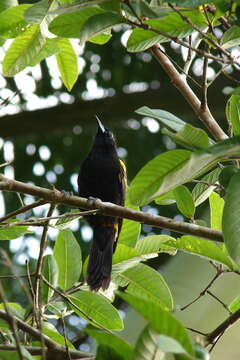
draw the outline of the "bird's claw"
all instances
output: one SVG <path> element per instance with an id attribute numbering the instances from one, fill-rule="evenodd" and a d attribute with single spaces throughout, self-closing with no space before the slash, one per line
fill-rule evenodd
<path id="1" fill-rule="evenodd" d="M 97 205 L 95 204 L 99 201 L 102 201 L 98 198 L 97 198 L 90 196 L 89 198 L 88 196 L 88 201 L 89 205 L 93 206 L 93 207 Z"/>

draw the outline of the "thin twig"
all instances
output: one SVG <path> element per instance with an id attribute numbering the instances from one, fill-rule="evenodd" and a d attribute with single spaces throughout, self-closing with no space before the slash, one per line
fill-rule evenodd
<path id="1" fill-rule="evenodd" d="M 10 218 L 12 218 L 19 214 L 23 213 L 33 208 L 43 205 L 47 203 L 45 200 L 39 200 L 35 202 L 26 206 L 20 208 L 10 213 L 5 216 L 0 218 L 0 223 Z"/>
<path id="2" fill-rule="evenodd" d="M 71 354 L 70 354 L 68 345 L 67 340 L 66 329 L 64 320 L 63 316 L 61 316 L 61 320 L 62 324 L 63 333 L 65 345 L 67 357 L 68 360 L 72 360 L 71 358 Z"/>
<path id="3" fill-rule="evenodd" d="M 207 290 L 206 293 L 208 294 L 221 304 L 224 308 L 229 314 L 230 316 L 232 313 L 229 309 L 227 305 L 220 299 L 209 290 Z"/>
<path id="4" fill-rule="evenodd" d="M 9 323 L 10 327 L 12 330 L 13 335 L 16 345 L 16 347 L 19 357 L 20 360 L 24 360 L 24 356 L 23 356 L 20 342 L 17 329 L 15 318 L 11 316 L 10 310 L 7 304 L 7 300 L 5 296 L 4 290 L 2 286 L 2 284 L 0 281 L 0 296 L 3 303 L 3 305 L 6 315 L 7 313 L 8 318 L 7 322 Z"/>
<path id="5" fill-rule="evenodd" d="M 206 111 L 207 107 L 208 107 L 207 98 L 207 92 L 208 88 L 207 83 L 207 76 L 208 62 L 208 58 L 204 58 L 203 62 L 203 66 L 202 83 L 202 92 L 201 107 L 202 111 Z M 206 43 L 205 47 L 206 51 L 208 51 L 209 47 Z"/>
<path id="6" fill-rule="evenodd" d="M 35 296 L 33 286 L 30 272 L 29 267 L 29 263 L 27 259 L 26 261 L 27 277 L 28 282 L 31 296 L 32 296 L 32 300 L 34 301 Z M 35 277 L 35 272 L 34 275 Z"/>
<path id="7" fill-rule="evenodd" d="M 47 336 L 43 334 L 40 333 L 40 331 L 21 320 L 15 317 L 11 314 L 4 311 L 5 310 L 0 310 L 0 318 L 8 322 L 15 322 L 16 326 L 24 332 L 29 334 L 30 335 L 34 338 L 41 341 L 41 337 L 43 336 L 46 345 L 53 354 L 61 353 L 62 355 L 66 354 L 66 350 L 64 346 L 61 346 Z M 70 350 L 72 358 L 76 359 L 83 358 L 92 358 L 94 354 L 88 354 L 83 352 Z M 6 344 L 1 346 L 5 346 L 4 350 L 8 350 L 12 351 L 14 348 L 9 345 L 8 349 Z M 39 347 L 37 351 L 41 351 Z M 32 349 L 34 349 L 33 346 Z M 15 349 L 16 351 L 16 346 Z"/>
<path id="8" fill-rule="evenodd" d="M 213 284 L 223 273 L 222 271 L 218 271 L 211 281 L 209 283 L 205 288 L 206 289 L 202 290 L 200 294 L 193 300 L 189 303 L 182 307 L 180 310 L 183 311 L 200 299 L 201 297 L 205 295 L 208 290 Z"/>
<path id="9" fill-rule="evenodd" d="M 40 287 L 41 275 L 43 264 L 43 257 L 47 244 L 47 239 L 48 225 L 49 221 L 46 221 L 45 225 L 44 226 L 40 244 L 40 248 L 37 265 L 36 272 L 35 284 L 34 286 L 35 300 L 34 298 L 35 309 L 37 313 L 37 317 L 40 325 L 41 310 L 40 295 Z M 47 212 L 47 217 L 51 217 L 52 214 L 56 205 L 52 204 L 51 203 L 48 213 Z"/>
<path id="10" fill-rule="evenodd" d="M 187 328 L 187 329 L 193 332 L 203 336 L 207 336 L 207 334 L 195 329 L 188 327 Z"/>

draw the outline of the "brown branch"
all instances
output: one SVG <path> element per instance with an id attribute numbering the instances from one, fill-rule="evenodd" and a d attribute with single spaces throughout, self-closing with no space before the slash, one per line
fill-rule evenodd
<path id="1" fill-rule="evenodd" d="M 42 334 L 36 329 L 29 325 L 25 322 L 17 318 L 10 314 L 8 314 L 4 311 L 0 309 L 0 318 L 8 322 L 9 323 L 13 321 L 15 321 L 17 328 L 30 335 L 34 338 L 41 341 L 42 336 L 44 339 L 45 344 L 50 352 L 58 354 L 59 353 L 63 355 L 66 354 L 66 350 L 64 346 L 60 346 L 60 345 L 56 343 L 46 335 Z M 94 355 L 78 351 L 69 350 L 71 355 L 73 359 L 90 359 L 94 358 Z M 10 351 L 14 350 L 14 348 L 10 345 L 2 345 L 0 346 L 5 346 L 4 350 L 8 350 Z M 37 348 L 40 352 L 41 354 L 41 348 Z M 30 348 L 34 349 L 36 348 L 30 347 Z M 16 351 L 16 346 L 15 348 Z"/>
<path id="2" fill-rule="evenodd" d="M 210 295 L 212 297 L 223 306 L 224 309 L 231 315 L 232 313 L 229 309 L 227 305 L 220 299 L 214 294 L 209 290 L 208 289 L 206 293 Z"/>
<path id="3" fill-rule="evenodd" d="M 158 61 L 164 70 L 168 75 L 175 86 L 180 92 L 187 101 L 194 111 L 199 118 L 208 129 L 215 139 L 219 141 L 227 138 L 228 137 L 221 128 L 213 117 L 207 105 L 205 110 L 201 109 L 201 102 L 189 86 L 181 77 L 179 73 L 173 65 L 166 56 L 161 50 L 159 45 L 154 45 L 151 49 L 152 53 Z"/>
<path id="4" fill-rule="evenodd" d="M 36 207 L 46 204 L 46 201 L 44 200 L 39 200 L 35 202 L 26 206 L 20 208 L 12 212 L 11 212 L 5 216 L 0 218 L 0 223 L 3 222 L 8 219 L 16 216 L 17 215 L 25 212 Z"/>
<path id="5" fill-rule="evenodd" d="M 43 257 L 47 244 L 47 234 L 48 230 L 49 220 L 47 220 L 44 226 L 42 235 L 41 239 L 40 248 L 37 265 L 36 271 L 35 275 L 36 275 L 35 281 L 35 285 L 34 289 L 35 295 L 34 304 L 35 302 L 35 308 L 37 312 L 37 316 L 40 323 L 41 320 L 38 316 L 39 315 L 40 316 L 41 311 L 40 296 L 40 285 L 41 275 L 43 264 Z M 49 209 L 48 212 L 47 217 L 51 217 L 52 214 L 54 210 L 55 206 L 54 204 L 51 204 Z"/>
<path id="6" fill-rule="evenodd" d="M 235 323 L 240 319 L 240 309 L 239 309 L 231 315 L 224 321 L 215 329 L 206 336 L 206 345 L 213 344 L 217 341 L 220 336 L 223 335 L 226 330 L 227 330 Z"/>
<path id="7" fill-rule="evenodd" d="M 0 174 L 0 190 L 18 192 L 40 197 L 44 199 L 48 202 L 56 203 L 61 203 L 67 205 L 90 210 L 100 209 L 101 213 L 107 216 L 114 216 L 128 219 L 161 228 L 171 230 L 178 233 L 187 234 L 212 240 L 214 241 L 223 242 L 222 232 L 198 225 L 172 219 L 165 217 L 142 212 L 116 205 L 111 203 L 103 202 L 97 199 L 94 203 L 85 198 L 71 195 L 66 195 L 57 190 L 51 190 L 13 180 L 7 178 Z"/>

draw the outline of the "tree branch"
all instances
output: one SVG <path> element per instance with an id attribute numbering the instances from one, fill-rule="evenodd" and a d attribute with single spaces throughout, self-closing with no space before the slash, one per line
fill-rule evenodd
<path id="1" fill-rule="evenodd" d="M 175 86 L 180 92 L 187 101 L 194 111 L 198 117 L 208 129 L 215 139 L 219 141 L 227 138 L 228 137 L 221 128 L 215 120 L 212 115 L 207 105 L 204 110 L 201 107 L 201 102 L 186 82 L 182 78 L 179 73 L 167 57 L 161 50 L 160 45 L 154 45 L 151 49 L 152 53 L 158 61 L 164 70 L 168 75 Z"/>
<path id="2" fill-rule="evenodd" d="M 0 190 L 24 193 L 42 198 L 49 202 L 56 203 L 60 203 L 78 208 L 93 210 L 99 209 L 103 215 L 114 216 L 128 219 L 157 227 L 174 231 L 179 233 L 191 235 L 208 239 L 215 241 L 222 242 L 223 240 L 222 234 L 220 231 L 197 225 L 168 218 L 126 208 L 111 203 L 103 202 L 99 199 L 94 202 L 90 201 L 87 199 L 76 196 L 66 195 L 57 190 L 51 190 L 9 179 L 0 174 Z"/>
<path id="3" fill-rule="evenodd" d="M 0 318 L 8 322 L 8 323 L 12 323 L 14 321 L 18 329 L 19 329 L 30 335 L 34 338 L 41 341 L 42 336 L 44 339 L 45 344 L 49 350 L 50 351 L 57 354 L 57 353 L 61 353 L 62 355 L 66 354 L 66 348 L 63 346 L 61 346 L 56 343 L 47 336 L 43 334 L 36 329 L 19 319 L 10 314 L 8 314 L 2 310 L 0 310 Z M 90 359 L 94 358 L 94 355 L 78 351 L 69 350 L 72 357 L 72 359 Z M 6 347 L 11 345 L 2 345 L 0 346 L 5 346 L 4 350 L 16 350 L 12 346 L 9 348 Z M 41 348 L 37 348 L 40 349 L 37 351 L 41 351 Z M 61 358 L 64 359 L 64 357 Z"/>

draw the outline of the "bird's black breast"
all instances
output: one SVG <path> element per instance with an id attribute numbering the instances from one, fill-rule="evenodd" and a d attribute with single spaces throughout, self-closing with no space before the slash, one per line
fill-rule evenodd
<path id="1" fill-rule="evenodd" d="M 99 199 L 105 202 L 112 202 L 118 204 L 120 204 L 119 194 L 121 185 L 120 182 L 120 164 L 118 158 L 112 154 L 98 154 L 98 156 L 93 156 L 89 155 L 83 163 L 80 172 L 78 179 L 79 192 L 79 196 L 86 197 L 94 197 Z"/>

